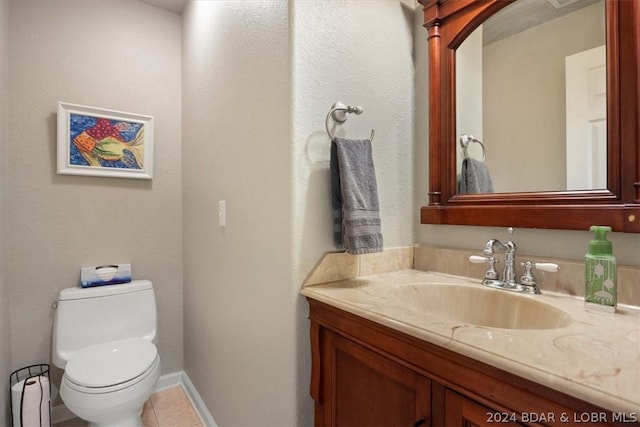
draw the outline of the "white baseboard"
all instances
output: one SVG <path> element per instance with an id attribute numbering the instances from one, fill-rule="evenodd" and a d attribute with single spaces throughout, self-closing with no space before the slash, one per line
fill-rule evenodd
<path id="1" fill-rule="evenodd" d="M 181 386 L 184 390 L 187 396 L 206 427 L 218 427 L 209 411 L 185 371 L 180 371 L 163 375 L 159 379 L 155 389 L 154 393 L 177 386 Z M 53 406 L 51 419 L 53 424 L 65 421 L 76 417 L 64 404 Z"/>
<path id="2" fill-rule="evenodd" d="M 166 375 L 173 377 L 174 376 L 179 377 L 180 382 L 178 384 L 182 386 L 196 411 L 201 418 L 204 426 L 207 427 L 218 427 L 215 421 L 187 374 L 183 371 L 178 371 L 180 372 Z M 159 384 L 160 386 L 160 381 L 164 377 L 160 377 Z M 164 388 L 169 388 L 172 386 L 170 385 Z"/>

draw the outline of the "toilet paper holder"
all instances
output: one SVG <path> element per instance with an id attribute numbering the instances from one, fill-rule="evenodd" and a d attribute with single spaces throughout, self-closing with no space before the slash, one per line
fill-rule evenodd
<path id="1" fill-rule="evenodd" d="M 48 364 L 37 364 L 18 369 L 10 374 L 10 405 L 12 413 L 11 418 L 11 423 L 12 427 L 28 427 L 32 426 L 51 427 L 51 405 L 50 401 L 51 391 L 51 385 L 49 375 L 50 370 Z M 33 387 L 33 394 L 31 394 L 31 390 L 27 387 Z"/>

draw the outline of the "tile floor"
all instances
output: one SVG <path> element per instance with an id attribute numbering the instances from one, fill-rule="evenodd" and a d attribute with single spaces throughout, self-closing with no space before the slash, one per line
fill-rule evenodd
<path id="1" fill-rule="evenodd" d="M 153 394 L 144 406 L 142 416 L 143 427 L 203 427 L 204 425 L 181 386 L 178 386 Z M 76 418 L 74 419 L 54 424 L 53 427 L 87 427 L 87 422 Z"/>

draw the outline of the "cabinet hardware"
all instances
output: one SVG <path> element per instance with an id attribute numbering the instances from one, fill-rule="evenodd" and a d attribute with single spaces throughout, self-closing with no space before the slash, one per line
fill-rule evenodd
<path id="1" fill-rule="evenodd" d="M 418 427 L 426 423 L 426 419 L 423 417 L 422 417 L 416 421 L 413 425 L 413 427 Z"/>

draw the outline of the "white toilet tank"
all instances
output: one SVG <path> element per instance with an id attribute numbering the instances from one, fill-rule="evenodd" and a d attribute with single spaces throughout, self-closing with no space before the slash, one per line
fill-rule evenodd
<path id="1" fill-rule="evenodd" d="M 54 365 L 64 369 L 67 362 L 75 352 L 87 346 L 119 339 L 138 337 L 155 343 L 157 335 L 157 317 L 155 296 L 151 281 L 147 280 L 135 280 L 130 283 L 89 288 L 74 287 L 65 289 L 60 292 L 54 319 L 52 342 L 52 357 Z"/>

